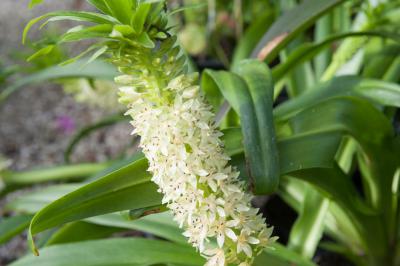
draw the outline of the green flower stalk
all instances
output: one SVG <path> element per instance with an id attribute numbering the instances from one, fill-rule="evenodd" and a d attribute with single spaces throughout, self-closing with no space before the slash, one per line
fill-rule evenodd
<path id="1" fill-rule="evenodd" d="M 79 40 L 91 36 L 106 39 L 100 44 L 94 44 L 103 52 L 108 53 L 110 62 L 117 66 L 121 74 L 115 79 L 120 86 L 120 102 L 128 107 L 127 115 L 132 117 L 133 133 L 142 137 L 140 145 L 149 163 L 149 170 L 153 175 L 152 179 L 159 187 L 159 192 L 163 193 L 163 201 L 173 213 L 175 219 L 192 245 L 206 258 L 208 266 L 224 266 L 230 264 L 245 266 L 251 265 L 254 259 L 274 238 L 271 238 L 272 228 L 266 227 L 265 220 L 251 204 L 252 196 L 245 191 L 245 184 L 238 179 L 239 172 L 228 164 L 230 159 L 224 152 L 223 144 L 220 138 L 222 133 L 217 130 L 211 108 L 206 102 L 199 88 L 197 73 L 189 74 L 185 65 L 186 59 L 176 44 L 176 37 L 171 34 L 168 27 L 168 16 L 163 2 L 150 4 L 143 1 L 128 1 L 102 1 L 110 4 L 105 6 L 94 4 L 106 14 L 79 12 L 73 12 L 74 16 L 97 23 L 101 20 L 101 24 L 67 32 L 61 37 L 60 42 L 67 40 Z M 126 6 L 128 12 L 119 16 L 112 4 L 117 2 Z M 48 15 L 54 20 L 67 17 L 65 12 Z"/>

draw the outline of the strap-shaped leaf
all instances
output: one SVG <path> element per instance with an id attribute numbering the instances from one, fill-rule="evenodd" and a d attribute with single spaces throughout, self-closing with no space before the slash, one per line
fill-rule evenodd
<path id="1" fill-rule="evenodd" d="M 164 241 L 139 238 L 115 238 L 114 239 L 87 241 L 82 242 L 51 246 L 44 248 L 40 256 L 36 257 L 29 255 L 9 265 L 12 266 L 68 266 L 72 265 L 77 266 L 120 265 L 140 265 L 173 264 L 200 266 L 204 264 L 204 259 L 198 255 L 196 251 L 188 245 L 182 245 Z"/>
<path id="2" fill-rule="evenodd" d="M 55 245 L 75 242 L 91 240 L 106 238 L 115 233 L 124 231 L 124 229 L 120 228 L 104 226 L 87 222 L 81 221 L 76 222 L 68 223 L 52 234 L 49 238 L 45 243 L 45 246 Z"/>
<path id="3" fill-rule="evenodd" d="M 365 98 L 375 103 L 387 106 L 391 106 L 400 107 L 400 85 L 393 83 L 371 79 L 367 79 L 354 76 L 339 76 L 327 82 L 320 83 L 306 93 L 282 104 L 278 106 L 274 109 L 274 114 L 277 120 L 284 120 L 298 112 L 326 99 L 341 95 L 354 96 Z"/>
<path id="4" fill-rule="evenodd" d="M 208 70 L 205 75 L 208 75 L 215 83 L 221 92 L 231 105 L 235 111 L 239 114 L 242 128 L 245 153 L 248 166 L 248 174 L 251 181 L 254 193 L 259 194 L 265 194 L 272 193 L 277 187 L 279 180 L 279 167 L 274 128 L 274 123 L 272 114 L 273 96 L 273 85 L 271 75 L 266 65 L 255 60 L 247 60 L 241 62 L 240 67 L 237 68 L 237 74 L 224 71 L 212 71 Z"/>
<path id="5" fill-rule="evenodd" d="M 371 143 L 380 143 L 383 139 L 393 135 L 393 130 L 389 121 L 384 114 L 379 111 L 366 100 L 347 96 L 336 97 L 314 104 L 295 115 L 289 121 L 294 132 L 298 134 L 306 132 L 322 130 L 342 130 L 354 138 L 363 145 Z"/>
<path id="6" fill-rule="evenodd" d="M 102 214 L 129 209 L 136 209 L 159 205 L 161 200 L 161 195 L 157 192 L 156 185 L 150 181 L 150 177 L 147 171 L 147 161 L 143 158 L 102 178 L 78 189 L 53 202 L 49 205 L 42 209 L 34 216 L 30 225 L 29 232 L 30 243 L 33 250 L 37 252 L 33 242 L 33 235 L 47 229 L 64 223 L 81 219 Z"/>

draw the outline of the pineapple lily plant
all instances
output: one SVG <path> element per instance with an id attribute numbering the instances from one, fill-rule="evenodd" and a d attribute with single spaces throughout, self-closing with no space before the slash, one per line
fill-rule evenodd
<path id="1" fill-rule="evenodd" d="M 69 29 L 58 37 L 56 42 L 37 51 L 31 58 L 45 56 L 60 45 L 87 40 L 92 44 L 83 52 L 63 63 L 63 68 L 85 59 L 80 68 L 89 68 L 101 60 L 108 62 L 115 84 L 103 87 L 99 92 L 110 110 L 114 101 L 116 113 L 122 109 L 117 100 L 126 107 L 125 115 L 103 125 L 129 120 L 133 127 L 132 135 L 140 138 L 140 151 L 120 161 L 88 164 L 69 164 L 58 167 L 22 172 L 1 169 L 4 195 L 26 185 L 50 181 L 61 182 L 32 195 L 22 195 L 6 207 L 15 214 L 0 223 L 0 241 L 4 242 L 28 227 L 28 241 L 35 256 L 29 254 L 11 265 L 206 265 L 211 266 L 240 265 L 314 265 L 313 259 L 317 250 L 323 249 L 340 254 L 356 265 L 399 265 L 398 182 L 400 175 L 400 141 L 396 127 L 399 118 L 400 92 L 399 35 L 398 31 L 400 3 L 393 1 L 355 3 L 337 0 L 307 0 L 298 5 L 293 1 L 271 2 L 265 6 L 266 12 L 252 22 L 238 42 L 228 71 L 205 70 L 199 75 L 177 39 L 176 15 L 181 11 L 190 19 L 190 10 L 170 10 L 167 2 L 146 0 L 87 0 L 96 11 L 57 11 L 48 13 L 30 21 L 23 32 L 23 42 L 34 24 L 42 22 L 41 27 L 60 20 L 72 20 L 83 24 Z M 252 204 L 254 195 L 277 195 L 299 214 L 284 245 L 279 243 L 267 216 Z M 108 237 L 127 229 L 147 232 L 161 239 Z M 241 19 L 246 17 L 239 9 L 252 4 L 235 1 L 232 8 Z M 29 209 L 25 203 L 41 195 L 47 195 L 46 200 Z M 207 11 L 209 15 L 219 8 L 209 0 Z M 84 86 L 70 86 L 70 90 L 79 95 Z M 5 89 L 0 99 L 5 99 L 12 90 Z M 312 34 L 313 42 L 302 42 Z M 82 138 L 82 134 L 73 140 L 73 145 Z M 222 51 L 216 48 L 218 58 Z"/>

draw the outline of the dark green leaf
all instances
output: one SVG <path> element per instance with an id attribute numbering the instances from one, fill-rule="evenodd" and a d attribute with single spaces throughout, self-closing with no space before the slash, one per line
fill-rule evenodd
<path id="1" fill-rule="evenodd" d="M 263 194 L 272 193 L 277 187 L 279 180 L 279 168 L 272 114 L 272 105 L 273 85 L 270 73 L 265 64 L 254 60 L 249 61 L 242 61 L 237 70 L 239 75 L 223 71 L 218 72 L 207 70 L 205 75 L 211 77 L 221 92 L 231 105 L 235 111 L 239 114 L 241 122 L 244 139 L 244 145 L 250 180 L 252 181 L 254 193 Z"/>
<path id="2" fill-rule="evenodd" d="M 283 138 L 278 140 L 278 150 L 280 166 L 280 170 L 281 176 L 299 170 L 313 168 L 330 168 L 334 167 L 334 161 L 342 136 L 342 132 L 327 131 L 323 132 L 312 132 Z M 224 135 L 224 140 L 227 152 L 230 155 L 238 155 L 244 152 L 243 151 L 242 134 L 240 128 L 232 128 L 223 131 Z M 301 156 L 299 156 L 299 151 L 301 151 Z"/>
<path id="3" fill-rule="evenodd" d="M 161 195 L 157 192 L 156 185 L 150 181 L 150 177 L 147 171 L 147 160 L 141 159 L 102 178 L 80 188 L 64 196 L 42 209 L 34 216 L 30 225 L 29 237 L 33 250 L 37 252 L 35 249 L 32 236 L 49 228 L 68 222 L 107 213 L 129 209 L 141 208 L 159 205 L 161 200 Z"/>
<path id="4" fill-rule="evenodd" d="M 382 81 L 362 78 L 354 76 L 341 76 L 326 82 L 318 84 L 312 89 L 302 95 L 280 105 L 274 109 L 274 114 L 277 119 L 284 120 L 296 113 L 316 103 L 333 97 L 342 95 L 355 96 L 365 98 L 375 103 L 392 106 L 400 107 L 400 86 L 396 84 Z"/>

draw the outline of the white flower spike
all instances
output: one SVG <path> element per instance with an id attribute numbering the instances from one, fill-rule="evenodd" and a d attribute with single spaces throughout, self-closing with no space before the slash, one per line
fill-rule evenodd
<path id="1" fill-rule="evenodd" d="M 125 86 L 120 89 L 120 100 L 130 108 L 127 114 L 131 116 L 135 133 L 141 136 L 141 147 L 149 162 L 149 170 L 153 175 L 152 179 L 159 187 L 159 191 L 164 194 L 163 201 L 172 211 L 175 219 L 184 230 L 184 234 L 192 245 L 198 249 L 207 260 L 206 266 L 224 266 L 232 263 L 238 265 L 251 265 L 255 256 L 275 238 L 270 238 L 272 228 L 267 228 L 265 220 L 251 204 L 251 195 L 245 192 L 243 182 L 238 179 L 239 173 L 228 164 L 230 158 L 223 152 L 223 144 L 220 139 L 221 133 L 217 130 L 213 121 L 214 115 L 211 111 L 211 107 L 207 105 L 197 85 L 197 74 L 181 75 L 171 80 L 165 88 L 155 88 L 142 93 L 130 84 L 130 77 L 125 75 L 115 79 Z M 150 78 L 142 81 L 145 87 L 149 88 L 155 84 Z"/>

